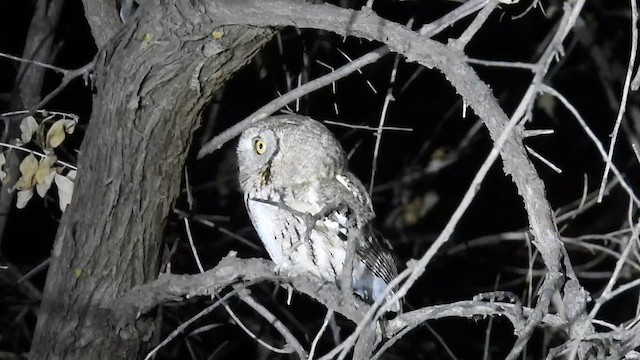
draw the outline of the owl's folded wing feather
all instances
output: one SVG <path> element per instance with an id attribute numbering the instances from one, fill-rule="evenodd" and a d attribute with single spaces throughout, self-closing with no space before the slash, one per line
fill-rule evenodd
<path id="1" fill-rule="evenodd" d="M 335 214 L 329 215 L 346 227 L 350 226 L 347 222 L 352 221 L 356 226 L 359 232 L 357 236 L 358 242 L 356 249 L 357 258 L 362 261 L 372 274 L 381 279 L 387 284 L 397 276 L 397 267 L 393 256 L 391 244 L 376 230 L 373 222 L 375 217 L 370 199 L 363 184 L 351 173 L 336 176 L 335 180 L 331 179 L 322 185 L 322 192 L 327 198 L 323 200 L 327 203 L 338 201 L 338 205 L 335 208 Z"/>

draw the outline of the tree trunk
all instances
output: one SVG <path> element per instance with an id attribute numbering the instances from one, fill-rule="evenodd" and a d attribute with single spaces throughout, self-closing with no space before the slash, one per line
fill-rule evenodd
<path id="1" fill-rule="evenodd" d="M 22 57 L 26 59 L 30 59 L 49 64 L 52 60 L 52 49 L 55 32 L 65 0 L 38 0 L 34 12 L 27 35 Z M 46 70 L 40 66 L 27 63 L 21 63 L 18 71 L 17 78 L 12 94 L 11 105 L 14 110 L 27 109 L 36 106 L 41 99 L 42 86 Z"/>
<path id="2" fill-rule="evenodd" d="M 91 119 L 80 153 L 78 177 L 72 201 L 61 221 L 54 247 L 30 356 L 34 359 L 136 359 L 145 353 L 148 339 L 154 331 L 152 319 L 139 319 L 133 327 L 116 328 L 110 322 L 109 306 L 128 290 L 156 278 L 166 221 L 179 192 L 182 170 L 192 136 L 203 108 L 216 90 L 270 39 L 275 30 L 238 26 L 217 27 L 216 23 L 194 10 L 187 1 L 174 1 L 171 6 L 159 6 L 149 3 L 139 9 L 145 11 L 133 17 L 97 55 L 95 72 L 96 88 Z"/>

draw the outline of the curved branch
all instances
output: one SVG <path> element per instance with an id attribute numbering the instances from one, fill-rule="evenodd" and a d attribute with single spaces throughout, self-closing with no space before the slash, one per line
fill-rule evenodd
<path id="1" fill-rule="evenodd" d="M 464 100 L 483 121 L 489 130 L 492 138 L 496 143 L 510 119 L 500 107 L 491 90 L 465 61 L 463 52 L 426 38 L 406 27 L 379 17 L 366 7 L 359 11 L 339 8 L 331 5 L 310 5 L 285 1 L 273 1 L 268 4 L 252 2 L 251 6 L 244 2 L 242 6 L 205 3 L 204 7 L 220 21 L 229 24 L 250 24 L 258 26 L 283 26 L 288 25 L 332 31 L 345 36 L 350 35 L 382 42 L 392 50 L 405 56 L 407 60 L 440 70 Z M 527 155 L 521 132 L 516 130 L 506 141 L 500 152 L 506 174 L 511 176 L 523 200 L 536 247 L 540 251 L 548 272 L 543 284 L 536 310 L 524 333 L 508 357 L 515 358 L 521 349 L 522 341 L 543 317 L 547 311 L 552 293 L 562 284 L 564 270 L 575 280 L 571 266 L 554 221 L 552 212 L 545 193 L 545 186 Z M 582 2 L 567 1 L 564 9 L 566 18 L 573 18 L 575 13 L 580 11 Z M 559 28 L 559 42 L 553 45 L 558 47 L 570 29 L 568 25 Z M 414 268 L 414 274 L 421 275 L 425 267 Z M 582 300 L 566 298 L 579 304 Z"/>
<path id="2" fill-rule="evenodd" d="M 350 302 L 343 299 L 342 292 L 335 284 L 328 283 L 311 275 L 301 274 L 294 276 L 284 276 L 277 273 L 273 262 L 265 259 L 239 259 L 232 253 L 221 260 L 217 266 L 200 274 L 190 275 L 161 274 L 158 279 L 132 289 L 119 299 L 115 299 L 110 309 L 117 317 L 118 326 L 122 327 L 161 304 L 172 301 L 176 301 L 196 296 L 213 296 L 226 287 L 239 282 L 268 281 L 276 283 L 289 283 L 298 291 L 315 299 L 327 307 L 341 314 L 357 324 L 363 317 L 369 306 L 360 301 Z"/>
<path id="3" fill-rule="evenodd" d="M 216 267 L 202 273 L 191 275 L 161 274 L 158 279 L 132 289 L 119 299 L 114 299 L 110 310 L 116 316 L 117 328 L 121 330 L 158 305 L 196 296 L 212 296 L 218 294 L 226 287 L 240 283 L 251 283 L 259 281 L 268 281 L 281 284 L 291 284 L 297 291 L 315 299 L 330 309 L 339 313 L 355 323 L 360 323 L 370 306 L 352 297 L 346 299 L 342 291 L 334 284 L 328 283 L 308 274 L 299 274 L 295 276 L 283 276 L 276 273 L 274 263 L 268 260 L 255 258 L 245 259 L 238 258 L 232 253 L 220 261 Z M 386 322 L 385 329 L 385 337 L 389 338 L 412 329 L 426 321 L 450 317 L 460 317 L 473 318 L 491 316 L 504 316 L 512 323 L 515 329 L 522 328 L 527 320 L 534 313 L 533 309 L 506 302 L 486 302 L 475 300 L 470 300 L 446 304 L 429 306 L 399 315 L 395 318 Z M 541 321 L 542 326 L 565 327 L 567 322 L 554 315 L 546 314 Z"/>

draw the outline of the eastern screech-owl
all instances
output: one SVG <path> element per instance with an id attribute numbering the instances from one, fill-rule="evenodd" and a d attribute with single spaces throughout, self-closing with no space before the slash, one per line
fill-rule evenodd
<path id="1" fill-rule="evenodd" d="M 349 171 L 345 152 L 333 134 L 321 123 L 310 118 L 296 115 L 272 116 L 259 122 L 241 135 L 237 146 L 240 184 L 244 194 L 245 204 L 252 222 L 270 257 L 280 269 L 308 272 L 327 281 L 337 283 L 344 265 L 350 235 L 356 243 L 356 248 L 352 276 L 352 285 L 354 293 L 370 304 L 379 298 L 389 282 L 398 274 L 391 250 L 390 244 L 376 232 L 373 225 L 374 213 L 371 200 L 362 183 Z M 400 302 L 395 302 L 389 310 L 396 312 L 401 310 Z"/>

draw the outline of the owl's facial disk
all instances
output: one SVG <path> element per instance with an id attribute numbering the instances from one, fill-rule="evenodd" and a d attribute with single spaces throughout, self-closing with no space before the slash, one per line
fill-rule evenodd
<path id="1" fill-rule="evenodd" d="M 330 178 L 345 171 L 347 162 L 345 153 L 340 144 L 331 132 L 322 124 L 310 118 L 293 115 L 269 117 L 253 127 L 248 129 L 242 134 L 238 143 L 239 180 L 244 193 L 265 190 L 266 185 L 280 188 L 315 182 L 325 178 Z"/>
<path id="2" fill-rule="evenodd" d="M 271 174 L 270 166 L 273 159 L 278 150 L 279 143 L 275 134 L 272 130 L 252 128 L 244 132 L 239 140 L 237 149 L 239 168 L 239 175 L 240 183 L 243 188 L 259 186 L 263 187 L 269 182 Z"/>

